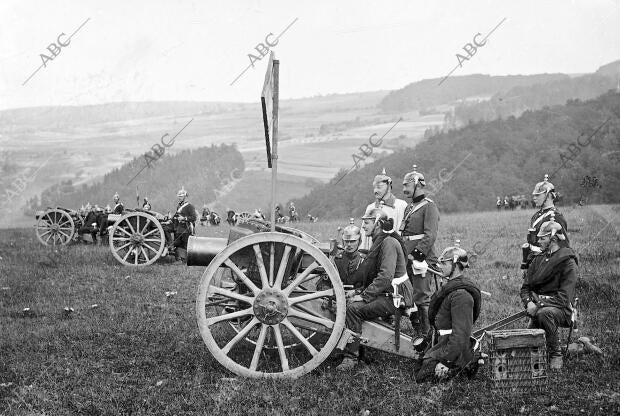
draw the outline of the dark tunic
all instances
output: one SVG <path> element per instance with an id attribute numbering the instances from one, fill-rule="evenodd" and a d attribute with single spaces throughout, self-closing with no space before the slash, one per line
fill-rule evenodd
<path id="1" fill-rule="evenodd" d="M 344 285 L 356 285 L 351 278 L 353 274 L 359 267 L 362 261 L 362 258 L 358 250 L 352 253 L 343 252 L 337 255 L 335 259 L 335 264 L 338 270 L 340 277 Z M 361 287 L 360 281 L 358 283 L 357 287 Z"/>
<path id="2" fill-rule="evenodd" d="M 536 297 L 531 294 L 539 295 L 538 307 L 549 306 L 561 309 L 567 318 L 570 318 L 572 313 L 570 303 L 574 296 L 576 283 L 578 278 L 577 257 L 571 248 L 564 247 L 549 255 L 547 251 L 534 256 L 525 276 L 520 292 L 520 296 L 525 308 L 530 300 L 537 304 Z"/>
<path id="3" fill-rule="evenodd" d="M 437 330 L 452 330 L 451 334 L 439 336 L 438 342 L 425 353 L 425 359 L 434 359 L 451 368 L 457 367 L 461 368 L 468 364 L 473 358 L 473 353 L 470 342 L 473 324 L 477 319 L 480 312 L 481 301 L 479 288 L 475 283 L 464 277 L 457 277 L 446 284 L 432 296 L 429 314 L 433 327 Z"/>
<path id="4" fill-rule="evenodd" d="M 435 203 L 430 199 L 420 195 L 407 206 L 401 226 L 401 235 L 405 241 L 406 254 L 409 255 L 416 249 L 422 252 L 426 260 L 430 264 L 435 264 L 437 259 L 434 249 L 434 244 L 437 237 L 439 217 L 439 212 Z M 407 240 L 406 236 L 423 235 L 420 240 Z"/>

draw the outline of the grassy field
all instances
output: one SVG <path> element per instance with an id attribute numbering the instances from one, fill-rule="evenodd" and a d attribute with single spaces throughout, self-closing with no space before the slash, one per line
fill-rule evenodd
<path id="1" fill-rule="evenodd" d="M 478 374 L 475 380 L 432 385 L 415 385 L 411 364 L 408 360 L 378 352 L 370 352 L 374 362 L 345 375 L 324 364 L 311 374 L 294 381 L 246 380 L 226 371 L 208 352 L 199 335 L 194 312 L 195 294 L 202 269 L 164 262 L 139 270 L 119 266 L 106 247 L 72 246 L 50 259 L 49 251 L 38 244 L 31 229 L 0 230 L 0 415 L 192 414 L 351 415 L 474 414 L 618 414 L 620 410 L 620 281 L 620 252 L 618 240 L 618 206 L 579 207 L 567 212 L 571 241 L 579 253 L 581 278 L 576 291 L 581 300 L 580 335 L 591 336 L 606 354 L 603 358 L 588 356 L 570 358 L 562 372 L 551 376 L 547 394 L 507 396 L 491 393 L 488 369 Z M 527 211 L 446 215 L 441 218 L 438 250 L 457 239 L 469 250 L 479 241 L 477 262 L 469 272 L 492 297 L 484 297 L 481 317 L 477 328 L 521 309 L 517 294 L 521 283 L 519 246 L 531 212 Z M 299 225 L 324 240 L 336 234 L 337 221 Z M 200 234 L 226 236 L 227 226 L 199 229 Z M 74 308 L 74 313 L 64 313 L 64 307 Z M 164 295 L 172 291 L 178 292 L 172 297 Z"/>

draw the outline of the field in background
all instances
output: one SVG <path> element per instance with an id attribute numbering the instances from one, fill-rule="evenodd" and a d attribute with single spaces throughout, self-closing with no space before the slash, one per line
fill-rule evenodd
<path id="1" fill-rule="evenodd" d="M 379 352 L 370 352 L 375 363 L 344 375 L 326 365 L 295 381 L 245 380 L 227 372 L 210 356 L 198 333 L 194 310 L 195 291 L 203 269 L 162 263 L 139 270 L 119 266 L 105 247 L 73 246 L 62 252 L 57 265 L 47 259 L 48 250 L 38 244 L 31 229 L 0 230 L 0 358 L 0 414 L 14 415 L 185 414 L 273 414 L 358 415 L 368 409 L 370 415 L 451 414 L 612 414 L 620 412 L 620 318 L 619 309 L 620 283 L 619 206 L 606 205 L 565 210 L 571 233 L 571 242 L 580 256 L 581 279 L 576 290 L 581 300 L 580 334 L 592 337 L 605 353 L 604 359 L 588 356 L 571 358 L 561 373 L 552 375 L 547 395 L 500 396 L 489 392 L 488 373 L 480 373 L 476 380 L 443 384 L 431 389 L 429 385 L 417 386 L 412 378 L 410 361 Z M 483 247 L 469 273 L 492 297 L 484 297 L 479 327 L 521 309 L 517 296 L 520 285 L 520 245 L 531 211 L 445 215 L 441 217 L 438 250 L 458 239 L 466 249 Z M 347 220 L 298 225 L 325 240 L 336 235 L 336 226 L 348 223 Z M 225 237 L 228 226 L 198 228 L 199 234 Z M 65 317 L 63 307 L 73 307 L 75 312 Z M 32 308 L 32 316 L 22 313 L 24 307 Z M 167 298 L 166 291 L 176 291 L 177 295 Z"/>

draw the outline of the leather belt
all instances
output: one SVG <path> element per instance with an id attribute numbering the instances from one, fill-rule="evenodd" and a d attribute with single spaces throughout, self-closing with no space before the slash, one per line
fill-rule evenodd
<path id="1" fill-rule="evenodd" d="M 441 336 L 448 335 L 452 334 L 452 329 L 441 330 L 441 329 L 437 331 L 440 337 Z"/>
<path id="2" fill-rule="evenodd" d="M 402 235 L 403 240 L 413 241 L 414 240 L 422 240 L 420 239 L 424 238 L 425 234 L 417 234 L 419 235 L 403 236 Z"/>

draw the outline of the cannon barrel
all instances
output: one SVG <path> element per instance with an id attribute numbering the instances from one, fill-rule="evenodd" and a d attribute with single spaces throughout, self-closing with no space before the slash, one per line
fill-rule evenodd
<path id="1" fill-rule="evenodd" d="M 187 266 L 207 266 L 216 255 L 226 248 L 228 240 L 226 238 L 202 237 L 190 236 L 187 245 Z"/>

